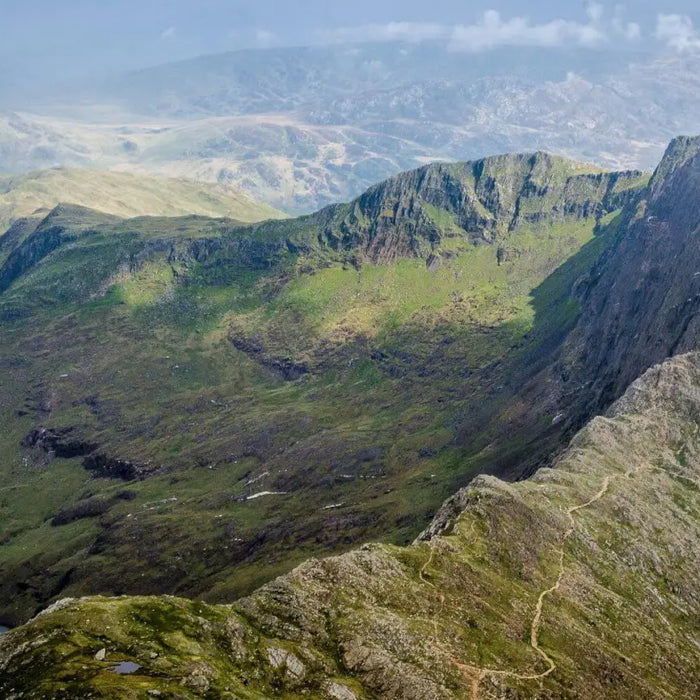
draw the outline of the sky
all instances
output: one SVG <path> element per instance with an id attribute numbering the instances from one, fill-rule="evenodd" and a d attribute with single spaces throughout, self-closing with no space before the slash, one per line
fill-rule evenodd
<path id="1" fill-rule="evenodd" d="M 333 0 L 0 0 L 0 74 L 16 81 L 37 79 L 56 80 L 118 72 L 201 55 L 240 49 L 392 40 L 415 41 L 439 40 L 454 51 L 489 51 L 504 46 L 582 46 L 594 50 L 600 47 L 662 47 L 677 52 L 700 50 L 700 3 L 696 0 L 601 0 L 597 2 L 575 0 Z"/>

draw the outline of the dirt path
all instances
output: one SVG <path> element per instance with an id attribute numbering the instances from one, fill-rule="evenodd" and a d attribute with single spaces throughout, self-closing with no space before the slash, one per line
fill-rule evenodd
<path id="1" fill-rule="evenodd" d="M 478 700 L 480 683 L 489 675 L 513 678 L 519 680 L 540 680 L 550 675 L 556 668 L 555 662 L 539 645 L 539 635 L 544 604 L 547 597 L 559 589 L 566 570 L 564 562 L 566 544 L 575 530 L 574 514 L 592 505 L 604 497 L 608 491 L 612 477 L 606 475 L 598 492 L 586 502 L 568 508 L 566 514 L 571 523 L 563 535 L 561 547 L 558 552 L 559 558 L 559 571 L 555 583 L 539 594 L 531 626 L 530 637 L 530 645 L 549 667 L 541 673 L 523 674 L 513 671 L 478 667 L 462 663 L 455 659 L 451 653 L 446 650 L 439 640 L 439 624 L 435 615 L 433 619 L 435 641 L 438 648 L 446 652 L 469 686 L 471 700 Z M 429 557 L 419 571 L 420 580 L 438 593 L 440 601 L 440 614 L 444 608 L 445 597 L 432 582 L 425 578 L 425 572 L 433 562 L 436 549 L 435 545 L 431 540 Z M 624 474 L 628 477 L 637 470 Z M 474 530 L 474 523 L 472 523 L 472 533 Z"/>

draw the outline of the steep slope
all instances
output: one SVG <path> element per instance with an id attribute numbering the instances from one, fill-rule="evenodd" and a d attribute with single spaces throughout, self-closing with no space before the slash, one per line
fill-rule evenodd
<path id="1" fill-rule="evenodd" d="M 575 439 L 552 469 L 542 469 L 530 480 L 513 485 L 482 476 L 461 494 L 461 506 L 444 535 L 403 548 L 372 544 L 340 557 L 307 563 L 231 606 L 213 606 L 172 598 L 100 598 L 62 601 L 24 626 L 0 637 L 0 690 L 8 697 L 146 697 L 293 698 L 309 696 L 339 700 L 382 697 L 406 700 L 422 698 L 693 698 L 700 694 L 697 573 L 700 532 L 700 354 L 688 354 L 650 369 L 603 418 L 596 418 Z"/>
<path id="2" fill-rule="evenodd" d="M 488 420 L 519 413 L 509 381 L 526 381 L 577 321 L 578 305 L 569 292 L 633 214 L 648 180 L 643 173 L 608 173 L 540 153 L 490 158 L 465 164 L 428 166 L 378 185 L 354 202 L 294 220 L 240 226 L 230 220 L 147 218 L 124 220 L 76 207 L 59 206 L 32 231 L 9 232 L 0 273 L 0 356 L 1 470 L 0 516 L 5 539 L 0 550 L 0 618 L 19 623 L 48 601 L 65 594 L 172 592 L 230 601 L 313 554 L 337 552 L 373 537 L 406 544 L 428 523 L 442 501 L 485 468 L 511 474 L 531 449 L 518 430 L 496 443 Z M 457 440 L 466 424 L 472 438 Z"/>
<path id="3" fill-rule="evenodd" d="M 244 224 L 271 218 L 283 218 L 283 214 L 266 205 L 254 201 L 248 196 L 232 187 L 211 185 L 184 180 L 167 179 L 113 172 L 82 169 L 55 168 L 16 177 L 0 176 L 0 231 L 4 232 L 14 221 L 21 218 L 43 216 L 60 203 L 67 203 L 88 207 L 122 217 L 145 216 L 172 216 L 193 215 L 230 217 Z"/>
<path id="4" fill-rule="evenodd" d="M 628 385 L 650 366 L 672 355 L 697 348 L 700 343 L 700 213 L 697 206 L 700 196 L 700 139 L 681 137 L 671 143 L 634 215 L 591 269 L 577 280 L 573 295 L 580 305 L 581 313 L 570 335 L 535 377 L 514 392 L 527 408 L 514 421 L 508 421 L 501 434 L 506 435 L 518 426 L 546 421 L 555 423 L 540 444 L 542 450 L 551 450 L 552 440 L 566 440 L 589 419 L 590 414 L 601 411 L 622 394 Z M 524 476 L 537 464 L 538 448 L 534 446 L 531 459 L 522 465 Z"/>

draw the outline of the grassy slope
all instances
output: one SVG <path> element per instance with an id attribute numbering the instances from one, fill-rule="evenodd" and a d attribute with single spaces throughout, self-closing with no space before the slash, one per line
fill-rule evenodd
<path id="1" fill-rule="evenodd" d="M 569 289 L 614 237 L 619 214 L 527 222 L 499 235 L 509 259 L 499 266 L 497 246 L 472 243 L 450 213 L 433 209 L 438 225 L 439 267 L 420 259 L 400 259 L 391 264 L 359 263 L 345 252 L 314 248 L 319 224 L 309 218 L 240 230 L 225 221 L 144 219 L 122 222 L 66 207 L 43 225 L 83 231 L 82 238 L 64 245 L 17 279 L 0 298 L 3 325 L 0 417 L 7 428 L 0 437 L 0 525 L 5 538 L 0 553 L 2 616 L 12 620 L 26 618 L 41 602 L 63 593 L 169 591 L 221 601 L 240 595 L 312 554 L 340 551 L 371 537 L 403 544 L 415 537 L 443 500 L 479 472 L 494 468 L 493 425 L 521 409 L 508 403 L 509 390 L 572 324 L 578 311 Z M 90 477 L 78 459 L 54 459 L 39 450 L 20 450 L 20 440 L 38 425 L 71 429 L 78 438 L 99 444 L 106 455 L 140 464 L 150 477 L 130 484 Z M 57 514 L 98 501 L 98 510 L 60 526 L 50 524 Z M 294 381 L 285 381 L 275 368 L 286 361 L 309 370 Z M 516 434 L 500 451 L 518 455 L 528 445 Z M 237 350 L 233 341 L 242 340 L 265 351 Z M 277 249 L 281 235 L 294 243 Z M 200 252 L 207 244 L 215 250 L 208 258 Z M 246 500 L 265 490 L 278 494 Z M 255 245 L 264 246 L 265 256 L 257 257 Z M 132 500 L 118 496 L 126 487 Z M 467 438 L 456 439 L 467 424 Z"/>
<path id="2" fill-rule="evenodd" d="M 0 439 L 5 494 L 0 494 L 0 517 L 7 540 L 0 553 L 4 581 L 21 580 L 41 570 L 41 586 L 52 587 L 64 576 L 68 591 L 180 590 L 220 600 L 239 594 L 315 552 L 341 549 L 360 539 L 383 537 L 400 543 L 411 539 L 448 495 L 485 466 L 488 455 L 454 445 L 460 415 L 479 403 L 497 401 L 499 373 L 572 322 L 577 312 L 566 298 L 575 260 L 563 286 L 545 294 L 549 321 L 538 318 L 531 293 L 561 261 L 583 250 L 581 270 L 607 238 L 603 230 L 593 238 L 593 220 L 523 235 L 523 253 L 516 261 L 497 266 L 495 247 L 469 245 L 434 273 L 427 272 L 424 261 L 402 260 L 391 266 L 331 267 L 296 278 L 269 304 L 267 277 L 251 284 L 250 272 L 224 286 L 175 286 L 171 266 L 159 256 L 131 273 L 118 262 L 130 252 L 111 232 L 59 254 L 18 281 L 5 295 L 4 304 L 31 306 L 34 332 L 21 323 L 6 326 L 3 356 L 11 371 L 3 372 L 4 421 L 10 428 Z M 43 455 L 18 453 L 19 440 L 37 423 L 54 427 L 77 426 L 82 437 L 99 442 L 109 454 L 151 465 L 162 473 L 128 486 L 138 495 L 135 501 L 113 500 L 108 514 L 54 528 L 45 520 L 89 493 L 108 499 L 125 487 L 118 482 L 90 479 L 77 460 L 55 460 L 46 468 Z M 230 344 L 231 328 L 253 332 L 272 353 L 306 363 L 315 370 L 295 382 L 284 381 Z M 75 286 L 105 290 L 102 297 L 82 306 L 69 303 Z M 32 599 L 6 589 L 10 615 L 25 615 Z M 33 507 L 17 498 L 34 493 L 37 483 L 52 484 Z M 286 495 L 239 500 L 260 491 L 281 491 Z M 139 558 L 132 558 L 134 537 L 139 541 Z"/>
<path id="3" fill-rule="evenodd" d="M 14 177 L 0 176 L 0 231 L 4 232 L 14 220 L 47 212 L 60 203 L 76 204 L 123 217 L 144 215 L 161 216 L 180 216 L 190 214 L 215 217 L 226 217 L 247 223 L 270 218 L 283 218 L 282 213 L 251 198 L 235 188 L 194 182 L 183 179 L 170 179 L 115 172 L 70 168 L 57 168 Z"/>
<path id="4" fill-rule="evenodd" d="M 553 469 L 541 470 L 533 479 L 513 485 L 482 476 L 460 495 L 463 510 L 444 535 L 404 548 L 374 544 L 340 557 L 308 563 L 231 606 L 213 606 L 172 598 L 97 598 L 68 603 L 0 639 L 0 691 L 25 693 L 21 697 L 74 697 L 137 698 L 153 689 L 170 698 L 363 698 L 468 698 L 486 700 L 503 697 L 693 698 L 700 692 L 696 576 L 698 563 L 700 462 L 697 417 L 700 407 L 700 357 L 696 354 L 674 358 L 637 381 L 606 418 L 597 418 L 579 434 Z M 134 675 L 120 676 L 109 669 L 122 660 L 135 662 L 141 667 Z M 107 653 L 103 662 L 93 657 L 101 648 Z"/>

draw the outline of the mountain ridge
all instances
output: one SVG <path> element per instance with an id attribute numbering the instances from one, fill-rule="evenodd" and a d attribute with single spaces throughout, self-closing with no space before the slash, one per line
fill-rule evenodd
<path id="1" fill-rule="evenodd" d="M 21 583 L 0 589 L 3 619 L 21 621 L 61 594 L 182 592 L 216 601 L 236 598 L 312 554 L 343 551 L 357 542 L 381 536 L 394 543 L 410 542 L 427 526 L 442 502 L 482 471 L 516 479 L 549 462 L 571 433 L 558 402 L 568 390 L 550 361 L 588 312 L 582 293 L 598 261 L 610 258 L 629 232 L 649 190 L 644 173 L 610 174 L 536 154 L 488 159 L 471 164 L 430 166 L 371 190 L 364 198 L 294 220 L 243 226 L 217 219 L 145 219 L 100 223 L 86 213 L 64 209 L 48 227 L 77 237 L 23 268 L 0 298 L 0 313 L 7 322 L 2 413 L 10 428 L 0 442 L 14 499 L 5 512 L 11 537 L 0 553 L 5 579 Z M 19 513 L 20 493 L 40 480 L 55 484 L 52 498 Z M 129 480 L 130 502 L 119 494 Z M 683 171 L 692 184 L 695 163 Z M 689 244 L 684 229 L 677 245 Z M 571 415 L 585 420 L 585 407 Z"/>
<path id="2" fill-rule="evenodd" d="M 512 692 L 540 698 L 563 692 L 575 697 L 693 697 L 700 681 L 697 676 L 698 650 L 692 643 L 693 573 L 697 558 L 697 527 L 688 527 L 688 515 L 697 511 L 698 465 L 697 417 L 700 398 L 700 367 L 698 353 L 677 357 L 646 372 L 602 418 L 597 418 L 577 436 L 553 469 L 540 470 L 534 478 L 511 486 L 491 477 L 479 477 L 466 492 L 449 532 L 404 549 L 373 544 L 333 559 L 309 562 L 233 605 L 216 607 L 170 598 L 101 598 L 61 601 L 26 625 L 0 638 L 0 688 L 39 699 L 49 686 L 55 692 L 91 693 L 97 697 L 129 698 L 147 690 L 187 697 L 292 698 L 310 691 L 323 698 L 348 700 L 379 696 L 389 698 L 496 698 Z M 623 518 L 627 531 L 614 536 L 609 528 L 614 513 Z M 115 674 L 110 668 L 127 660 L 133 667 L 124 675 Z"/>

